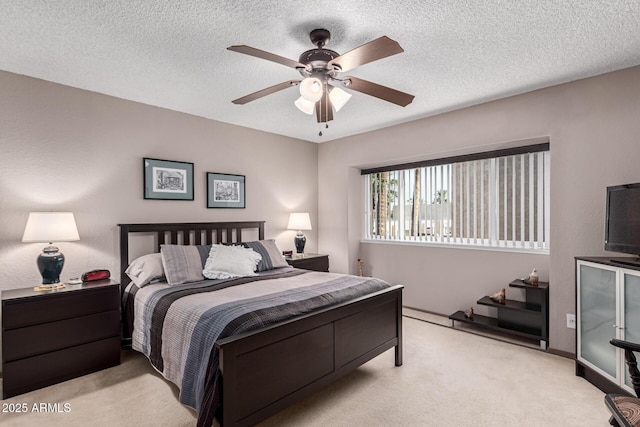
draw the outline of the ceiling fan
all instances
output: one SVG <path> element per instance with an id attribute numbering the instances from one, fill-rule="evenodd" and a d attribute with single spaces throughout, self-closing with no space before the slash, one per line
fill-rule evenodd
<path id="1" fill-rule="evenodd" d="M 299 86 L 301 96 L 294 103 L 301 111 L 311 115 L 315 110 L 318 124 L 333 120 L 333 110 L 339 111 L 352 95 L 341 89 L 342 87 L 369 95 L 404 107 L 413 101 L 414 96 L 385 86 L 351 76 L 340 77 L 340 73 L 348 71 L 354 68 L 404 51 L 397 42 L 385 36 L 380 37 L 341 55 L 334 51 L 325 48 L 330 39 L 330 32 L 325 29 L 316 29 L 310 32 L 310 40 L 317 48 L 306 51 L 300 55 L 298 61 L 293 60 L 268 52 L 244 45 L 231 46 L 226 49 L 282 64 L 295 69 L 303 76 L 303 80 L 290 80 L 258 91 L 232 101 L 235 104 L 244 104 L 293 86 Z"/>

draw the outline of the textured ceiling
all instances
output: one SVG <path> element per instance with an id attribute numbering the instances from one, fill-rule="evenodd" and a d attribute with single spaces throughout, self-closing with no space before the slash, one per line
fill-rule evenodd
<path id="1" fill-rule="evenodd" d="M 636 0 L 487 0 L 476 2 L 465 0 L 355 0 L 302 2 L 290 0 L 271 1 L 170 0 L 62 0 L 56 1 L 0 0 L 0 69 L 225 122 L 320 143 L 520 93 L 640 64 L 640 1 Z M 325 27 L 333 34 L 327 48 L 343 53 L 385 34 L 398 42 L 406 52 L 356 68 L 348 74 L 416 95 L 413 103 L 403 108 L 357 92 L 326 129 L 294 106 L 298 88 L 287 89 L 245 105 L 232 105 L 231 100 L 299 76 L 292 68 L 226 50 L 227 46 L 244 44 L 296 60 L 302 51 L 313 48 L 308 35 L 312 29 Z"/>

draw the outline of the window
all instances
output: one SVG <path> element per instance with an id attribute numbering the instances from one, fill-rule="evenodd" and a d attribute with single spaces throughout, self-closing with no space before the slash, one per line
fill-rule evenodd
<path id="1" fill-rule="evenodd" d="M 549 142 L 524 147 L 361 171 L 365 180 L 367 206 L 365 239 L 440 243 L 486 247 L 532 250 L 549 250 L 549 169 L 550 163 Z"/>

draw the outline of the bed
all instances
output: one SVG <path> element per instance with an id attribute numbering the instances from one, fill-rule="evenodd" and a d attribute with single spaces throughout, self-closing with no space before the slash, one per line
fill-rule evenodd
<path id="1" fill-rule="evenodd" d="M 216 339 L 206 357 L 195 358 L 182 355 L 182 360 L 188 360 L 181 375 L 192 375 L 196 394 L 202 398 L 198 405 L 186 404 L 198 410 L 198 426 L 212 425 L 215 417 L 221 426 L 247 426 L 254 425 L 301 399 L 312 394 L 387 350 L 395 348 L 395 366 L 402 366 L 402 285 L 391 286 L 377 279 L 298 270 L 291 267 L 274 268 L 250 279 L 238 278 L 200 282 L 183 287 L 171 286 L 161 283 L 138 289 L 125 272 L 130 262 L 130 237 L 141 234 L 154 240 L 154 252 L 160 252 L 161 245 L 226 245 L 244 243 L 243 235 L 255 235 L 258 241 L 264 241 L 264 221 L 235 222 L 140 224 L 120 224 L 120 239 L 121 285 L 123 292 L 123 346 L 131 346 L 132 332 L 145 335 L 150 342 L 172 342 L 177 331 L 160 331 L 150 338 L 157 326 L 139 318 L 151 318 L 135 299 L 147 294 L 147 300 L 165 300 L 179 289 L 184 293 L 193 292 L 197 294 L 180 300 L 197 300 L 200 305 L 211 295 L 215 298 L 236 292 L 247 292 L 250 286 L 271 287 L 288 286 L 293 283 L 295 295 L 314 293 L 307 301 L 324 301 L 321 307 L 302 307 L 297 298 L 286 295 L 288 318 L 280 311 L 265 309 L 270 317 L 257 319 L 255 312 L 245 314 L 250 321 L 235 329 L 226 327 L 227 334 L 211 335 Z M 191 314 L 173 313 L 168 309 L 162 314 L 182 319 Z M 235 310 L 245 310 L 251 305 L 244 300 Z M 160 366 L 171 364 L 162 353 Z M 204 288 L 218 289 L 215 294 L 204 293 Z M 335 289 L 336 298 L 322 287 Z M 163 297 L 150 296 L 157 288 Z M 338 283 L 345 283 L 345 289 L 338 289 Z M 205 335 L 216 328 L 212 323 Z M 150 357 L 152 364 L 159 370 L 156 362 Z M 179 386 L 183 395 L 184 380 Z M 286 293 L 275 292 L 278 298 Z M 158 309 L 154 307 L 156 319 Z"/>

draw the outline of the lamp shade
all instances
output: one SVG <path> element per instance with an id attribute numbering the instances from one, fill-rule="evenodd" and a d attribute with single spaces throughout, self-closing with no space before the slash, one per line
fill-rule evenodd
<path id="1" fill-rule="evenodd" d="M 299 86 L 299 90 L 302 97 L 308 101 L 315 103 L 321 99 L 323 93 L 322 86 L 322 82 L 318 79 L 314 77 L 308 77 L 303 79 Z"/>
<path id="2" fill-rule="evenodd" d="M 294 230 L 312 230 L 309 213 L 291 213 L 289 219 L 287 229 Z"/>
<path id="3" fill-rule="evenodd" d="M 32 212 L 29 215 L 22 239 L 22 242 L 51 242 L 74 241 L 79 240 L 79 235 L 73 213 L 69 212 Z"/>
<path id="4" fill-rule="evenodd" d="M 337 87 L 334 87 L 329 94 L 329 97 L 334 108 L 335 108 L 336 112 L 340 110 L 347 102 L 351 98 L 351 94 Z"/>
<path id="5" fill-rule="evenodd" d="M 307 100 L 304 97 L 300 96 L 294 103 L 298 109 L 306 114 L 311 115 L 314 111 L 315 103 Z"/>

